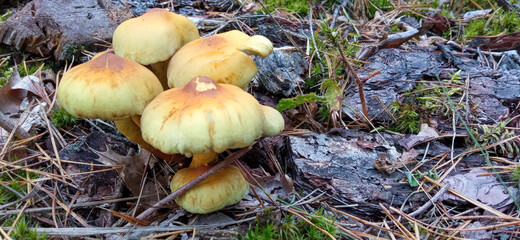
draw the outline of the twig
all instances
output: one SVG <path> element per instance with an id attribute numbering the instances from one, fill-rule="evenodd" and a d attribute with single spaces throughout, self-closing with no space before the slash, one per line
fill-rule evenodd
<path id="1" fill-rule="evenodd" d="M 20 128 L 11 121 L 8 116 L 7 116 L 2 112 L 0 112 L 0 127 L 4 129 L 9 132 L 13 131 L 14 129 L 14 136 L 19 139 L 23 139 L 30 138 L 31 136 L 29 133 L 24 130 L 25 129 Z"/>
<path id="2" fill-rule="evenodd" d="M 449 189 L 449 187 L 448 185 L 444 185 L 433 197 L 422 206 L 420 208 L 409 214 L 407 214 L 411 217 L 415 217 L 420 214 L 427 210 Z"/>
<path id="3" fill-rule="evenodd" d="M 142 220 L 146 220 L 150 217 L 162 206 L 174 200 L 185 193 L 192 188 L 214 174 L 218 172 L 242 156 L 250 150 L 250 146 L 239 150 L 235 152 L 230 155 L 223 161 L 219 163 L 206 172 L 199 176 L 180 188 L 164 198 L 137 216 L 137 219 Z M 131 226 L 128 223 L 127 226 Z"/>
<path id="4" fill-rule="evenodd" d="M 86 202 L 76 203 L 69 206 L 71 208 L 77 208 L 101 205 L 119 202 L 129 201 L 137 199 L 139 197 L 134 197 L 120 198 L 114 199 L 102 200 L 98 201 Z M 52 207 L 43 207 L 39 208 L 33 208 L 25 209 L 24 213 L 39 213 L 48 212 L 52 210 Z M 21 209 L 15 209 L 13 210 L 3 210 L 5 211 L 0 210 L 0 216 L 11 215 L 17 214 L 21 212 Z M 140 197 L 142 198 L 147 198 L 154 197 L 154 195 L 147 195 L 145 196 Z M 64 208 L 60 206 L 56 206 L 56 210 Z M 35 195 L 30 193 L 29 195 L 33 195 Z M 28 195 L 26 195 L 26 199 L 27 197 Z"/>
<path id="5" fill-rule="evenodd" d="M 313 20 L 312 16 L 313 12 L 312 5 L 309 9 L 309 15 L 308 13 L 309 19 L 309 27 L 311 39 L 314 45 L 315 51 L 316 51 L 316 55 L 320 61 L 319 62 L 319 63 L 321 67 L 322 72 L 324 68 L 321 56 L 315 39 L 314 34 L 313 27 L 312 29 Z"/>
<path id="6" fill-rule="evenodd" d="M 342 60 L 345 65 L 350 73 L 354 78 L 357 84 L 360 100 L 362 107 L 363 113 L 368 122 L 369 120 L 368 111 L 367 109 L 366 102 L 364 94 L 363 87 L 366 81 L 363 81 L 359 76 L 355 70 L 345 56 L 344 57 L 343 51 L 339 42 L 338 40 L 336 43 Z"/>
<path id="7" fill-rule="evenodd" d="M 148 233 L 157 232 L 178 231 L 182 230 L 201 229 L 216 229 L 214 228 L 251 221 L 257 217 L 253 217 L 240 220 L 214 224 L 202 225 L 174 226 L 168 227 L 158 226 L 138 227 L 140 228 L 126 227 L 117 228 L 105 227 L 107 228 L 100 227 L 96 227 L 80 228 L 76 227 L 64 228 L 29 228 L 29 231 L 34 231 L 38 233 L 44 233 L 48 235 L 61 235 L 73 237 L 78 236 L 102 235 L 107 234 L 128 233 L 132 231 L 139 232 L 143 234 Z M 8 227 L 1 227 L 0 230 L 11 229 Z"/>
<path id="8" fill-rule="evenodd" d="M 450 64 L 452 64 L 459 69 L 464 69 L 466 68 L 463 62 L 459 58 L 455 57 L 451 51 L 446 47 L 446 45 L 436 42 L 432 43 L 441 51 L 442 55 L 447 61 Z"/>
<path id="9" fill-rule="evenodd" d="M 220 26 L 209 33 L 208 33 L 201 37 L 203 38 L 206 37 L 213 35 L 217 33 L 224 28 L 230 23 L 236 21 L 234 20 L 229 20 L 225 22 L 220 25 Z"/>

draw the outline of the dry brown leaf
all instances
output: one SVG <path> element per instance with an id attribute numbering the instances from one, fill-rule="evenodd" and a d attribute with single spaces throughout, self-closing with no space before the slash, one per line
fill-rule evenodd
<path id="1" fill-rule="evenodd" d="M 450 188 L 468 197 L 476 200 L 498 210 L 508 209 L 506 207 L 513 203 L 513 201 L 502 185 L 498 181 L 496 177 L 491 175 L 479 176 L 481 174 L 487 173 L 487 171 L 480 169 L 474 169 L 467 173 L 459 174 L 446 178 L 443 182 L 443 184 L 449 184 Z M 466 203 L 466 201 L 450 193 L 447 193 L 443 195 L 442 199 L 451 201 L 460 204 Z M 509 188 L 514 197 L 517 191 L 517 189 Z"/>
<path id="2" fill-rule="evenodd" d="M 20 105 L 25 98 L 31 94 L 39 96 L 39 94 L 42 91 L 40 79 L 32 75 L 21 78 L 16 68 L 6 84 L 0 88 L 0 110 L 4 113 L 17 113 L 20 109 Z"/>
<path id="3" fill-rule="evenodd" d="M 118 153 L 114 151 L 107 147 L 107 151 L 103 152 L 98 151 L 94 149 L 91 150 L 100 156 L 97 160 L 98 161 L 106 165 L 112 166 L 116 165 L 123 166 L 123 168 L 118 170 L 125 184 L 130 190 L 134 196 L 139 196 L 141 187 L 142 174 L 149 159 L 149 168 L 152 168 L 155 163 L 156 163 L 156 159 L 152 157 L 148 151 L 144 150 L 139 151 L 136 155 L 125 156 Z"/>
<path id="4" fill-rule="evenodd" d="M 420 132 L 416 135 L 412 135 L 407 138 L 406 138 L 399 140 L 399 144 L 404 147 L 408 150 L 419 144 L 424 143 L 430 141 L 439 137 L 439 135 L 435 129 L 430 127 L 426 124 L 422 124 Z"/>

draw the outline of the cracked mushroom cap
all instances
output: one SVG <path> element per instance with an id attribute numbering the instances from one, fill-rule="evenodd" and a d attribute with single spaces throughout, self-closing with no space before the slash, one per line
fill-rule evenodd
<path id="1" fill-rule="evenodd" d="M 220 83 L 231 84 L 239 87 L 245 89 L 256 74 L 258 70 L 250 55 L 260 56 L 264 58 L 272 52 L 273 46 L 270 40 L 260 35 L 256 35 L 251 37 L 244 33 L 236 30 L 214 35 L 192 41 L 183 46 L 172 58 L 169 63 L 167 75 L 169 87 L 178 87 L 183 86 L 193 78 L 201 76 L 206 76 L 211 78 Z"/>
<path id="2" fill-rule="evenodd" d="M 57 89 L 57 98 L 59 105 L 74 116 L 85 118 L 99 118 L 107 120 L 117 120 L 127 118 L 134 115 L 140 115 L 147 104 L 158 94 L 163 91 L 161 84 L 155 75 L 145 67 L 131 60 L 125 59 L 114 54 L 113 50 L 108 50 L 98 54 L 90 61 L 76 66 L 65 73 Z"/>
<path id="3" fill-rule="evenodd" d="M 170 12 L 165 9 L 154 8 L 148 11 L 140 17 L 129 19 L 118 26 L 114 32 L 113 37 L 113 47 L 116 54 L 122 57 L 136 61 L 144 65 L 155 63 L 169 59 L 179 48 L 190 41 L 200 38 L 196 25 L 184 16 Z"/>
<path id="4" fill-rule="evenodd" d="M 249 184 L 245 179 L 240 170 L 234 166 L 228 166 L 203 181 L 175 200 L 177 204 L 189 212 L 194 213 L 205 214 L 219 210 L 227 206 L 238 203 L 249 191 Z M 211 168 L 209 165 L 195 168 L 185 168 L 178 171 L 171 180 L 171 190 L 175 191 Z"/>
<path id="5" fill-rule="evenodd" d="M 219 153 L 228 149 L 245 147 L 264 134 L 273 135 L 276 130 L 265 120 L 273 117 L 266 117 L 263 108 L 253 96 L 234 85 L 224 84 L 219 84 L 207 77 L 196 77 L 184 86 L 167 90 L 158 95 L 145 109 L 141 118 L 141 129 L 143 133 L 143 139 L 159 150 L 169 154 L 180 153 L 189 157 L 193 154 L 202 154 L 214 152 Z M 280 115 L 277 121 L 282 118 L 279 112 L 273 109 L 272 115 Z M 277 129 L 281 130 L 277 122 Z"/>

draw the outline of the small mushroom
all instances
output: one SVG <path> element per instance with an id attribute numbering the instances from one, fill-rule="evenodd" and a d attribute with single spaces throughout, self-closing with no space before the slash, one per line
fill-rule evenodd
<path id="1" fill-rule="evenodd" d="M 275 110 L 264 110 L 269 107 L 260 105 L 252 95 L 233 85 L 225 84 L 219 84 L 207 77 L 196 77 L 183 87 L 173 88 L 163 92 L 147 105 L 141 117 L 141 129 L 143 133 L 143 139 L 162 152 L 170 154 L 178 153 L 193 157 L 190 167 L 196 167 L 206 165 L 216 160 L 217 154 L 229 149 L 246 147 L 262 135 L 272 136 L 282 131 L 285 124 L 280 113 Z"/>
<path id="2" fill-rule="evenodd" d="M 171 87 L 177 87 L 184 86 L 193 78 L 201 76 L 205 76 L 214 79 L 216 82 L 235 85 L 243 89 L 245 89 L 256 74 L 258 70 L 250 55 L 260 56 L 264 58 L 272 52 L 273 46 L 270 40 L 260 35 L 256 35 L 251 37 L 244 33 L 236 30 L 214 35 L 192 41 L 183 46 L 170 60 L 168 68 L 168 85 Z"/>
<path id="3" fill-rule="evenodd" d="M 248 192 L 249 188 L 249 184 L 245 179 L 240 170 L 235 166 L 228 166 L 203 181 L 175 200 L 177 204 L 189 212 L 194 213 L 204 214 L 219 210 L 227 206 L 238 203 Z M 210 169 L 210 166 L 201 166 L 194 168 L 190 167 L 179 170 L 172 179 L 171 184 L 171 189 L 173 192 Z"/>
<path id="4" fill-rule="evenodd" d="M 116 126 L 129 140 L 138 144 L 143 148 L 166 160 L 171 157 L 159 151 L 144 141 L 139 126 L 131 118 L 140 115 L 148 103 L 164 89 L 157 78 L 150 70 L 136 62 L 115 55 L 113 50 L 108 50 L 94 56 L 91 61 L 76 66 L 65 73 L 57 88 L 57 98 L 59 105 L 74 116 L 85 118 L 98 118 L 108 120 L 114 120 Z"/>
<path id="5" fill-rule="evenodd" d="M 111 49 L 98 54 L 90 61 L 76 66 L 65 73 L 59 84 L 57 91 L 57 98 L 59 105 L 74 116 L 86 118 L 99 118 L 107 120 L 119 120 L 128 118 L 134 115 L 140 115 L 147 104 L 157 95 L 163 90 L 157 78 L 150 70 L 134 61 L 117 56 Z"/>
<path id="6" fill-rule="evenodd" d="M 118 26 L 114 32 L 113 37 L 113 47 L 116 54 L 122 57 L 133 60 L 144 65 L 150 65 L 152 70 L 157 76 L 166 90 L 167 88 L 166 70 L 169 60 L 178 49 L 188 42 L 199 38 L 199 34 L 196 25 L 184 16 L 170 12 L 166 9 L 154 8 L 139 17 L 127 20 Z"/>

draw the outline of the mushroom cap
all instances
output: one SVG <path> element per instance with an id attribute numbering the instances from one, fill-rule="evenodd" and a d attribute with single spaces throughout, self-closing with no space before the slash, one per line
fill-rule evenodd
<path id="1" fill-rule="evenodd" d="M 175 200 L 177 204 L 189 212 L 194 213 L 204 214 L 219 210 L 227 206 L 238 203 L 249 191 L 249 184 L 245 179 L 240 170 L 235 166 L 228 166 L 203 181 Z M 185 168 L 178 171 L 171 180 L 171 189 L 173 192 L 210 169 L 209 165 L 195 168 Z"/>
<path id="2" fill-rule="evenodd" d="M 264 132 L 263 136 L 269 137 L 274 136 L 278 134 L 284 129 L 285 123 L 283 118 L 280 112 L 277 110 L 271 107 L 263 105 L 261 105 L 261 108 L 263 112 L 266 119 L 264 126 L 263 132 Z"/>
<path id="3" fill-rule="evenodd" d="M 129 19 L 118 26 L 114 32 L 113 37 L 113 47 L 116 54 L 122 57 L 133 60 L 145 65 L 167 60 L 182 46 L 190 41 L 199 38 L 199 34 L 196 25 L 184 16 L 170 12 L 165 9 L 154 8 L 148 11 L 140 17 Z"/>
<path id="4" fill-rule="evenodd" d="M 208 153 L 213 151 L 219 153 L 231 148 L 237 148 L 246 147 L 263 134 L 266 123 L 264 113 L 259 103 L 252 95 L 233 85 L 225 84 L 219 84 L 207 77 L 196 77 L 185 86 L 167 90 L 158 95 L 145 109 L 141 118 L 141 129 L 143 133 L 143 139 L 159 150 L 169 154 L 180 153 L 189 157 L 193 154 Z"/>
<path id="5" fill-rule="evenodd" d="M 147 104 L 158 94 L 163 91 L 162 87 L 158 79 L 150 70 L 134 61 L 122 58 L 114 54 L 113 50 L 108 50 L 98 54 L 90 61 L 76 66 L 65 73 L 57 89 L 57 98 L 59 105 L 74 116 L 85 118 L 100 118 L 108 120 L 115 120 L 127 118 L 134 115 L 140 115 Z"/>
<path id="6" fill-rule="evenodd" d="M 169 87 L 178 87 L 183 86 L 194 77 L 205 76 L 209 77 L 220 83 L 230 84 L 238 86 L 244 90 L 256 74 L 258 70 L 255 64 L 249 55 L 255 55 L 265 57 L 270 54 L 273 48 L 272 43 L 265 37 L 257 35 L 251 37 L 244 33 L 236 30 L 210 36 L 192 41 L 183 46 L 172 58 L 169 63 L 167 74 Z"/>

